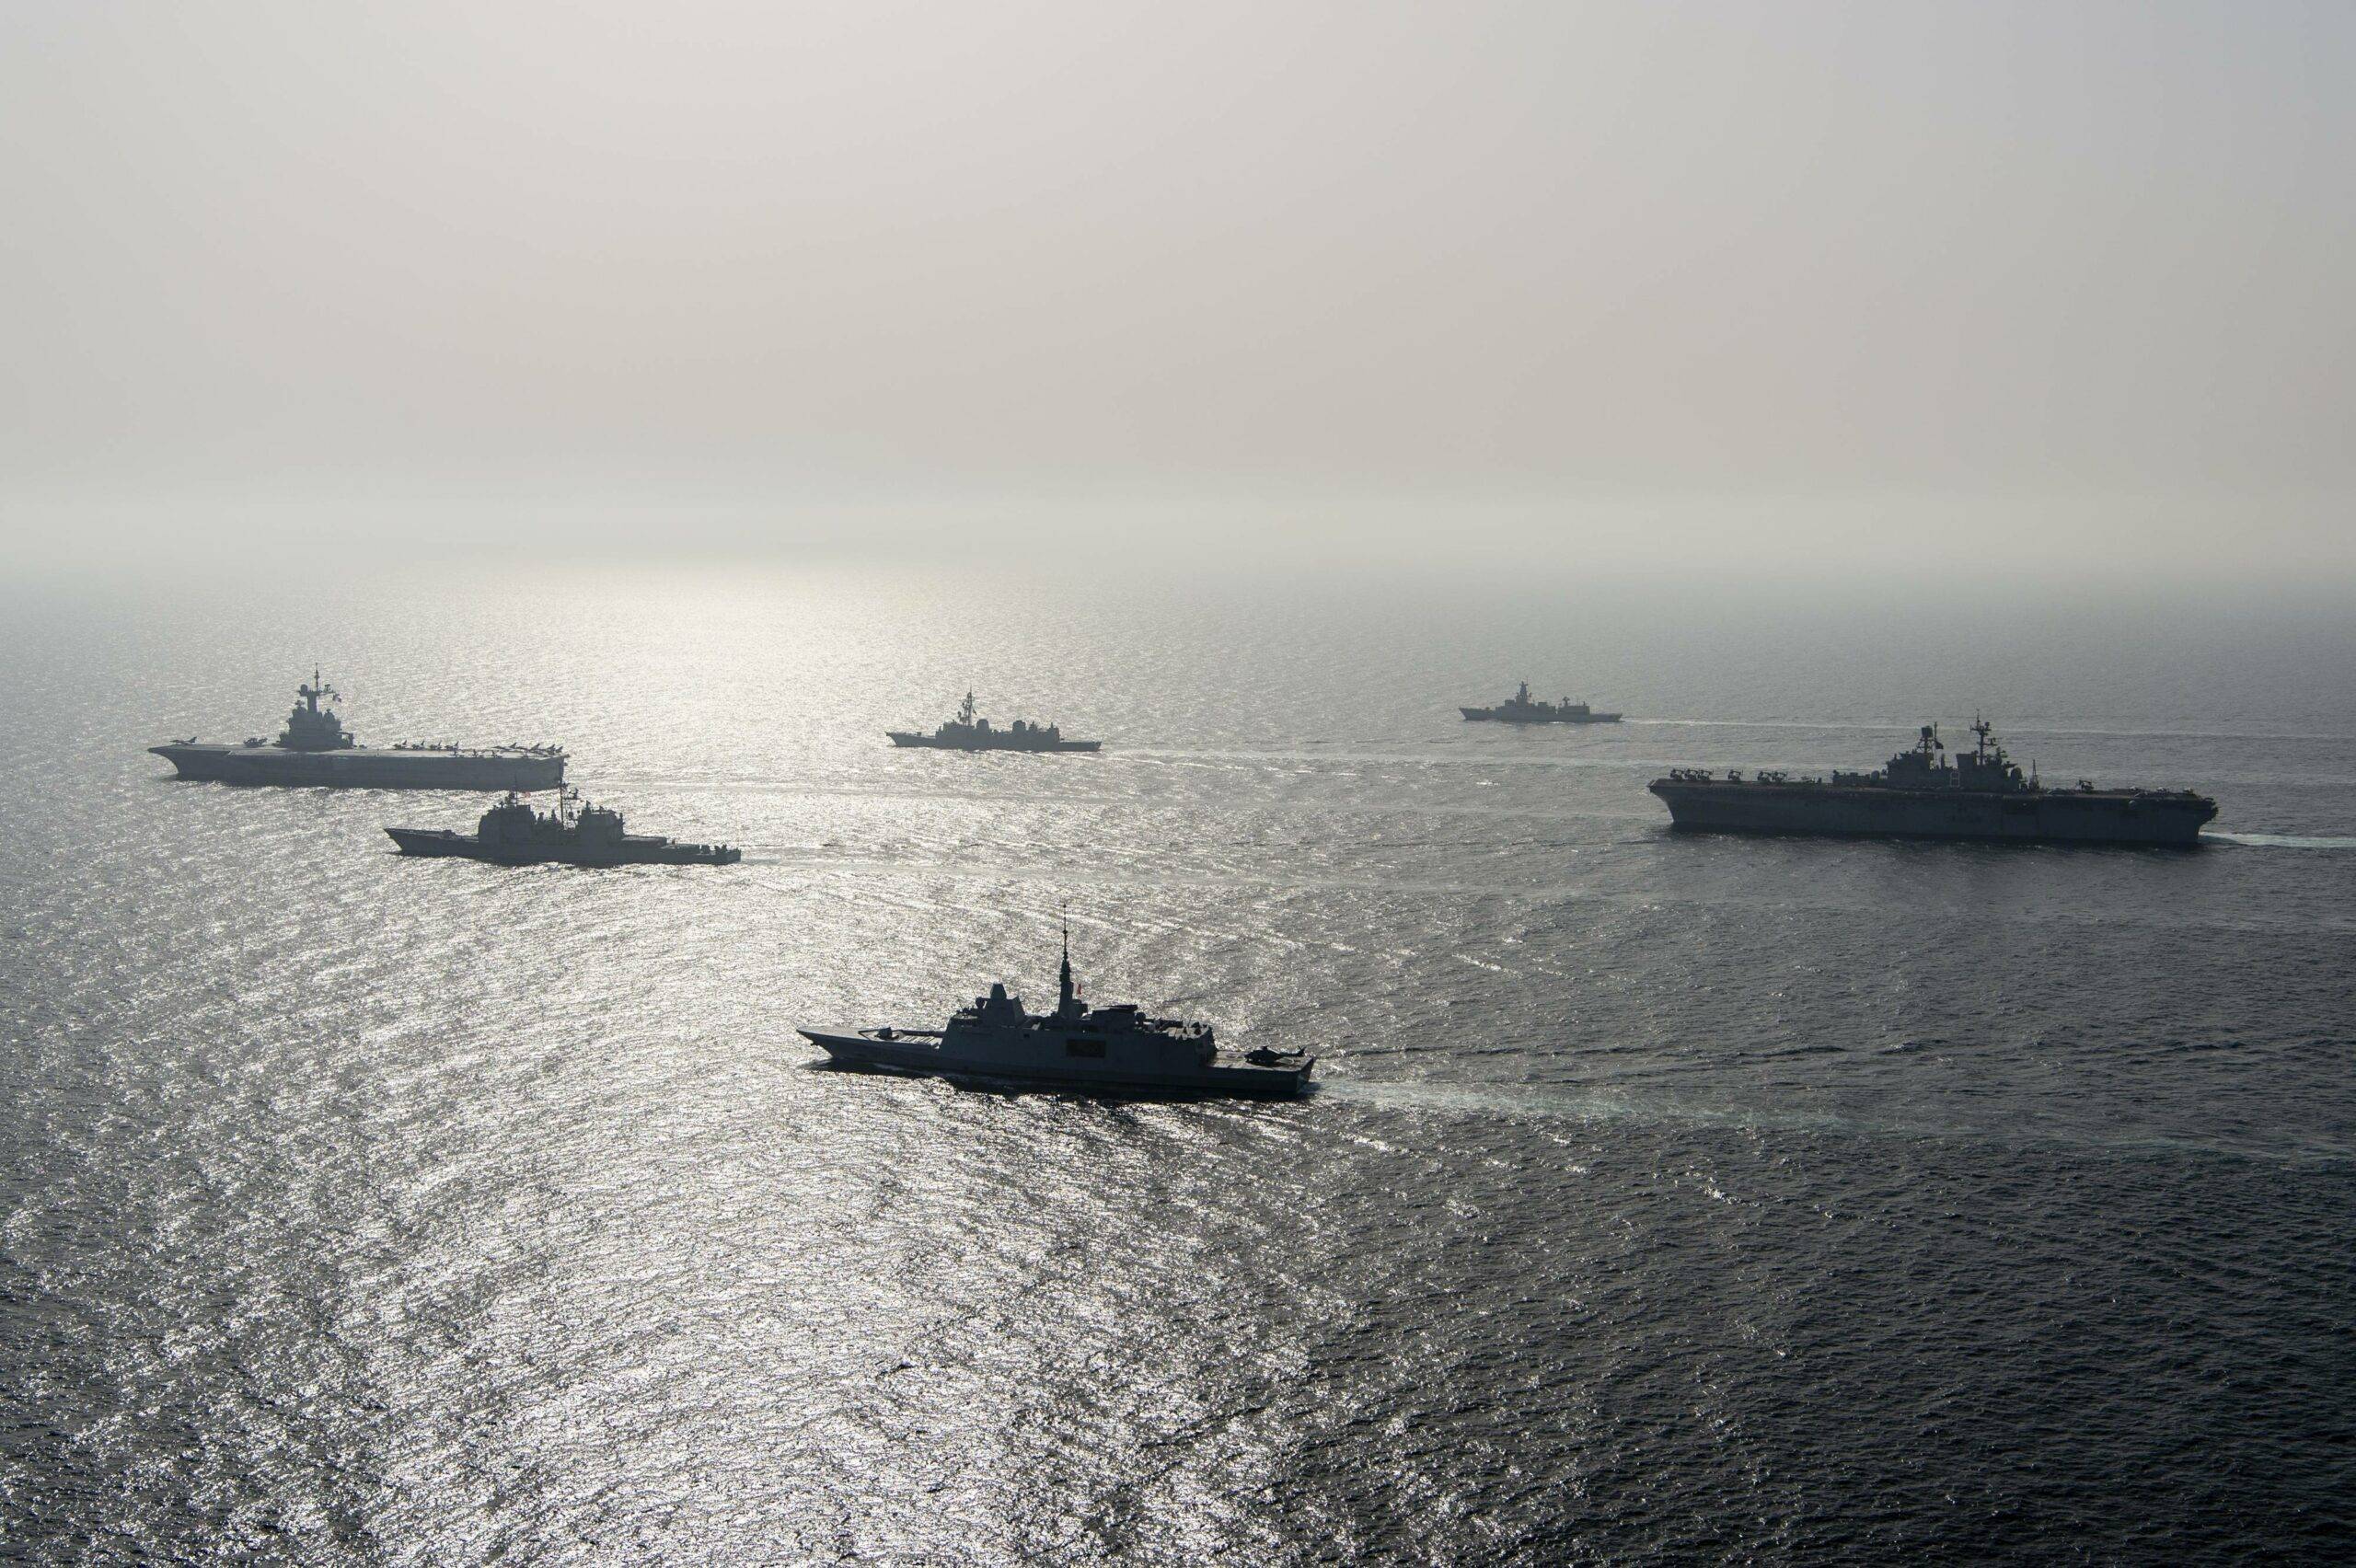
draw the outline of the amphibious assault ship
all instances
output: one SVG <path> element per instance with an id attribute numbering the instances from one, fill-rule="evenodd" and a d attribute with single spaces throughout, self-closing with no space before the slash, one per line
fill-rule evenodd
<path id="1" fill-rule="evenodd" d="M 1234 1057 L 1218 1048 L 1210 1024 L 1148 1017 L 1133 1003 L 1091 1008 L 1080 1001 L 1065 931 L 1058 1005 L 1051 1015 L 1034 1016 L 1000 983 L 953 1015 L 943 1029 L 798 1030 L 839 1066 L 922 1075 L 1041 1085 L 1107 1095 L 1287 1098 L 1305 1093 L 1315 1059 L 1299 1052 L 1258 1048 Z"/>
<path id="2" fill-rule="evenodd" d="M 1498 721 L 1512 723 L 1606 723 L 1622 721 L 1622 713 L 1595 711 L 1586 702 L 1573 703 L 1566 698 L 1552 703 L 1531 699 L 1528 684 L 1525 680 L 1511 698 L 1492 708 L 1461 707 L 1463 720 Z"/>
<path id="3" fill-rule="evenodd" d="M 1781 834 L 1948 837 L 2136 845 L 2193 846 L 2202 826 L 2218 813 L 2214 800 L 2185 790 L 2100 789 L 2085 779 L 2069 788 L 2048 788 L 2008 758 L 1984 718 L 1970 726 L 1977 743 L 1971 751 L 1948 757 L 1934 723 L 1923 726 L 1914 745 L 1892 757 L 1885 768 L 1863 773 L 1833 771 L 1829 781 L 1764 770 L 1747 779 L 1738 768 L 1719 778 L 1707 769 L 1678 768 L 1648 788 L 1667 804 L 1677 829 Z"/>
<path id="4" fill-rule="evenodd" d="M 405 856 L 468 858 L 511 866 L 551 862 L 602 867 L 633 864 L 731 864 L 742 859 L 742 851 L 733 847 L 676 842 L 665 837 L 629 835 L 618 812 L 592 805 L 576 806 L 577 797 L 570 789 L 561 793 L 556 811 L 537 813 L 514 791 L 481 815 L 476 834 L 469 836 L 451 831 L 389 826 L 386 830 Z"/>
<path id="5" fill-rule="evenodd" d="M 1097 752 L 1102 745 L 1098 740 L 1065 740 L 1056 725 L 1038 725 L 1018 718 L 1008 729 L 996 728 L 988 719 L 977 718 L 974 695 L 968 691 L 955 717 L 929 734 L 912 731 L 886 731 L 894 745 L 975 751 L 1001 750 L 1041 752 Z"/>
<path id="6" fill-rule="evenodd" d="M 550 745 L 463 748 L 456 745 L 408 743 L 387 747 L 361 747 L 322 698 L 341 698 L 315 674 L 310 683 L 300 686 L 285 728 L 274 742 L 251 737 L 240 744 L 184 740 L 148 748 L 171 762 L 181 778 L 257 785 L 528 790 L 560 787 L 566 760 L 562 747 Z"/>

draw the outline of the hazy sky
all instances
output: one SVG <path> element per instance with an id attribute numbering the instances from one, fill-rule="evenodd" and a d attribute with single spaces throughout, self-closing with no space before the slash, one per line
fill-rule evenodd
<path id="1" fill-rule="evenodd" d="M 303 534 L 799 539 L 1176 536 L 1669 554 L 1694 543 L 1803 558 L 1858 539 L 1945 561 L 2003 548 L 2062 563 L 2127 543 L 2346 571 L 2356 478 L 2356 5 L 1902 5 L 995 3 L 334 5 L 9 0 L 0 27 L 0 514 L 16 530 L 87 543 Z"/>

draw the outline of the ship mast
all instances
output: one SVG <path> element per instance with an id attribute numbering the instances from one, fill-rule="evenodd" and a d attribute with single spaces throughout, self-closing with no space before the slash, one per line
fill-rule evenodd
<path id="1" fill-rule="evenodd" d="M 1076 990 L 1069 956 L 1068 906 L 1066 905 L 1060 920 L 1062 941 L 1062 955 L 1059 976 L 1059 996 L 1058 1017 L 1070 1017 L 1075 1011 Z"/>
<path id="2" fill-rule="evenodd" d="M 321 677 L 320 668 L 316 665 L 311 684 L 298 686 L 298 697 L 303 698 L 308 710 L 315 714 L 318 711 L 318 700 L 323 698 L 340 698 L 341 694 L 326 686 Z"/>

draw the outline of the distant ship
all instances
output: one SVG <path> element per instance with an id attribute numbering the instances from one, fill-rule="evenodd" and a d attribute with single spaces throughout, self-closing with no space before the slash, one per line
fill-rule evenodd
<path id="1" fill-rule="evenodd" d="M 404 827 L 386 828 L 403 855 L 467 858 L 509 865 L 556 863 L 604 867 L 629 864 L 731 864 L 742 859 L 742 851 L 733 847 L 676 842 L 665 837 L 629 835 L 618 812 L 592 805 L 574 806 L 575 795 L 567 790 L 553 812 L 537 812 L 513 792 L 481 815 L 476 834 Z"/>
<path id="2" fill-rule="evenodd" d="M 1288 1098 L 1305 1093 L 1315 1059 L 1297 1051 L 1254 1050 L 1235 1057 L 1218 1049 L 1210 1024 L 1146 1017 L 1133 1003 L 1091 1008 L 1082 1005 L 1073 976 L 1066 931 L 1058 1005 L 1051 1015 L 1033 1016 L 1001 982 L 952 1016 L 943 1029 L 798 1030 L 840 1066 L 906 1073 L 1042 1085 L 1103 1094 Z"/>
<path id="3" fill-rule="evenodd" d="M 405 744 L 388 747 L 362 747 L 321 698 L 341 698 L 316 673 L 311 682 L 297 687 L 297 701 L 275 743 L 251 737 L 240 744 L 185 740 L 148 748 L 171 762 L 181 778 L 256 785 L 526 790 L 560 787 L 566 758 L 562 747 L 510 745 L 470 749 L 443 744 Z"/>
<path id="4" fill-rule="evenodd" d="M 1460 710 L 1466 721 L 1484 721 L 1514 723 L 1607 723 L 1622 721 L 1623 713 L 1595 711 L 1586 702 L 1573 703 L 1566 698 L 1554 703 L 1531 700 L 1527 681 L 1520 683 L 1515 695 L 1492 708 L 1461 707 Z"/>
<path id="5" fill-rule="evenodd" d="M 1721 778 L 1703 769 L 1676 769 L 1648 788 L 1667 804 L 1677 829 L 1783 834 L 1910 836 L 2180 846 L 2196 844 L 2200 828 L 2218 813 L 2214 800 L 2188 790 L 2096 788 L 2085 779 L 2068 789 L 2048 789 L 2009 759 L 1984 718 L 1974 722 L 1975 748 L 1948 760 L 1934 724 L 1922 727 L 1915 745 L 1891 758 L 1886 768 L 1867 773 L 1832 772 L 1830 782 L 1766 771 L 1747 779 L 1732 768 Z"/>
<path id="6" fill-rule="evenodd" d="M 911 731 L 886 731 L 889 739 L 897 746 L 967 750 L 1004 750 L 1043 752 L 1097 752 L 1102 745 L 1098 740 L 1065 740 L 1057 726 L 1034 724 L 1018 718 L 1008 729 L 995 728 L 989 720 L 976 717 L 975 698 L 969 690 L 955 717 L 929 734 Z"/>

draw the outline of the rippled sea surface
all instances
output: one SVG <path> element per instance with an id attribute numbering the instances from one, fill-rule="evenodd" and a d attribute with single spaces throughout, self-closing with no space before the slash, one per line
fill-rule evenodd
<path id="1" fill-rule="evenodd" d="M 0 1545 L 18 1558 L 471 1562 L 1464 1562 L 2336 1557 L 2356 1527 L 2356 648 L 2345 615 L 2045 601 L 2025 606 L 1388 585 L 961 577 L 833 568 L 649 571 L 449 568 L 283 592 L 9 589 L 0 682 Z M 1671 766 L 1871 766 L 1930 718 L 1959 729 L 1980 704 L 2047 777 L 2196 786 L 2223 808 L 2196 852 L 1671 837 L 1644 782 Z M 741 867 L 587 871 L 399 860 L 383 824 L 469 825 L 480 798 L 182 785 L 145 744 L 271 732 L 316 658 L 364 739 L 562 740 L 579 782 L 646 830 L 746 845 Z M 1106 1104 L 817 1070 L 795 1023 L 931 1022 L 995 977 L 1050 995 L 1062 904 L 1089 994 L 1214 1020 L 1225 1039 L 1312 1047 L 1323 1090 L 1294 1105 Z M 1100 757 L 979 757 L 890 750 L 883 728 L 942 718 L 970 684 L 986 709 L 1106 739 Z M 1616 729 L 1518 732 L 1456 719 L 1522 678 L 1632 714 Z"/>

